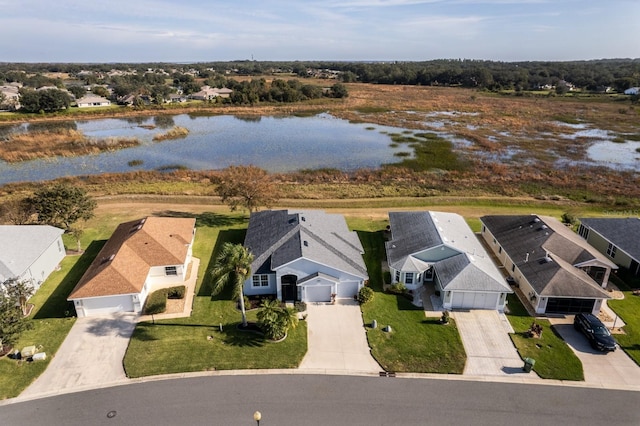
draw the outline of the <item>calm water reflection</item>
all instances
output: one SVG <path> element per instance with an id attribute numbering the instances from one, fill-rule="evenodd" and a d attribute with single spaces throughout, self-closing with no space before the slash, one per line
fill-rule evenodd
<path id="1" fill-rule="evenodd" d="M 21 125 L 0 127 L 0 141 L 12 132 L 35 131 L 53 127 L 76 128 L 89 137 L 103 138 L 116 136 L 137 137 L 143 142 L 141 146 L 107 153 L 71 158 L 54 158 L 11 164 L 0 162 L 0 183 L 46 180 L 66 176 L 159 169 L 174 166 L 182 166 L 196 170 L 219 169 L 232 165 L 255 165 L 272 172 L 282 172 L 329 167 L 344 170 L 354 170 L 360 168 L 375 168 L 383 164 L 397 161 L 393 154 L 399 150 L 390 147 L 390 137 L 380 132 L 398 132 L 402 129 L 366 124 L 355 124 L 324 114 L 311 117 L 263 117 L 193 116 L 184 114 L 175 116 L 137 117 L 122 119 L 105 119 L 73 122 Z M 185 126 L 190 132 L 187 138 L 153 143 L 152 136 L 174 126 Z M 128 163 L 134 160 L 143 160 L 140 166 L 130 167 Z"/>

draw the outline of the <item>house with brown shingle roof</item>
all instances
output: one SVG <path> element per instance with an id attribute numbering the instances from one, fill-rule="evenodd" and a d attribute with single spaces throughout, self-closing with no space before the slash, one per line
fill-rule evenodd
<path id="1" fill-rule="evenodd" d="M 195 233 L 195 218 L 176 218 L 148 217 L 142 219 L 120 224 L 85 273 L 67 299 L 73 302 L 78 317 L 103 315 L 119 312 L 140 312 L 149 293 L 171 284 L 179 284 L 185 281 L 188 267 L 192 256 L 192 249 Z"/>

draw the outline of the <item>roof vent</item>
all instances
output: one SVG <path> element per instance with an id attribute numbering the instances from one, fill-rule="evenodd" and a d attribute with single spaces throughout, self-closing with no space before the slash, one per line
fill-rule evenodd
<path id="1" fill-rule="evenodd" d="M 303 244 L 305 247 L 308 247 L 308 242 L 309 241 L 305 240 L 304 239 Z"/>
<path id="2" fill-rule="evenodd" d="M 301 220 L 304 221 L 306 221 L 306 218 L 303 216 L 301 216 Z"/>
<path id="3" fill-rule="evenodd" d="M 547 229 L 548 229 L 548 226 L 545 224 L 544 223 L 541 227 L 541 229 L 544 229 L 542 230 Z"/>
<path id="4" fill-rule="evenodd" d="M 532 220 L 536 223 L 539 223 L 540 221 L 541 220 L 537 217 L 536 217 Z"/>

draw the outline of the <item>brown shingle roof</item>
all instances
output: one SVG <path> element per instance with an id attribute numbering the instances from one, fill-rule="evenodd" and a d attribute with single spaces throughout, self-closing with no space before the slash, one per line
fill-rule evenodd
<path id="1" fill-rule="evenodd" d="M 144 219 L 128 222 L 119 225 L 85 273 L 67 299 L 74 299 L 124 294 L 139 293 L 142 289 L 150 268 L 154 266 L 178 265 L 184 263 L 188 253 L 188 247 L 192 240 L 195 218 L 171 218 L 149 217 Z"/>

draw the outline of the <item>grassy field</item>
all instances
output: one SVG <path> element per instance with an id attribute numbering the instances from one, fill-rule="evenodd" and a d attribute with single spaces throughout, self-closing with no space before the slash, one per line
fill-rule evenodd
<path id="1" fill-rule="evenodd" d="M 209 271 L 218 248 L 225 242 L 242 243 L 247 222 L 242 216 L 208 213 L 197 216 L 197 229 L 193 252 L 201 260 L 192 317 L 141 323 L 136 327 L 124 359 L 125 370 L 129 377 L 136 377 L 181 372 L 238 369 L 296 368 L 307 351 L 307 329 L 305 321 L 301 321 L 296 329 L 290 330 L 287 338 L 281 343 L 269 343 L 261 335 L 238 331 L 236 327 L 241 322 L 241 316 L 228 292 L 211 299 L 211 281 Z M 257 310 L 247 311 L 248 321 L 255 321 Z M 221 323 L 223 331 L 219 329 Z"/>
<path id="2" fill-rule="evenodd" d="M 507 316 L 515 332 L 510 336 L 522 358 L 531 358 L 535 359 L 534 371 L 542 378 L 549 379 L 579 381 L 585 380 L 581 362 L 562 339 L 555 331 L 548 320 L 539 319 L 535 321 L 542 326 L 543 331 L 541 338 L 530 338 L 525 335 L 533 321 L 514 293 L 508 296 L 508 306 L 510 312 Z"/>

